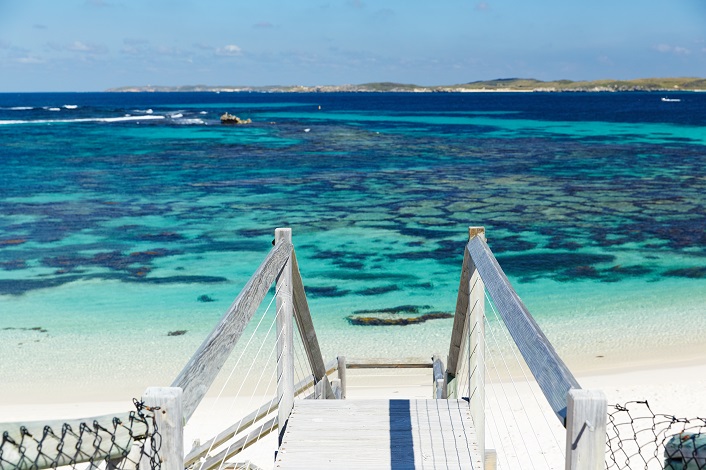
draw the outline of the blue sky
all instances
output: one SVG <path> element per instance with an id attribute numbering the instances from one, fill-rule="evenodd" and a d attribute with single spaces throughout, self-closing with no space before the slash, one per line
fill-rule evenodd
<path id="1" fill-rule="evenodd" d="M 687 76 L 706 77 L 706 0 L 435 0 L 0 0 L 0 91 L 98 91 L 124 85 L 294 85 L 354 84 L 381 81 L 435 85 L 448 85 L 495 78 L 582 79 Z"/>

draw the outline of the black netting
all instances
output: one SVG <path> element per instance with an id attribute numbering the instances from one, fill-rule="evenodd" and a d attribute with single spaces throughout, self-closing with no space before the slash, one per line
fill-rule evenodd
<path id="1" fill-rule="evenodd" d="M 127 415 L 127 419 L 115 417 L 111 420 L 86 422 L 72 425 L 65 423 L 59 427 L 44 426 L 41 431 L 32 431 L 21 425 L 18 432 L 3 431 L 0 447 L 0 470 L 21 469 L 29 470 L 62 467 L 80 469 L 87 468 L 124 469 L 128 468 L 149 469 L 159 469 L 161 465 L 159 454 L 161 442 L 154 415 L 155 408 L 150 408 L 134 399 L 136 409 Z"/>
<path id="2" fill-rule="evenodd" d="M 698 470 L 706 469 L 706 418 L 680 418 L 665 414 L 655 414 L 646 401 L 635 401 L 620 405 L 609 406 L 607 426 L 606 469 L 628 469 L 632 470 L 645 469 Z"/>

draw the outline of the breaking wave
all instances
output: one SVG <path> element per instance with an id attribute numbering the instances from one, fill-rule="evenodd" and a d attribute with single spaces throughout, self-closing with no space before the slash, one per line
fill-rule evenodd
<path id="1" fill-rule="evenodd" d="M 146 115 L 144 116 L 128 116 L 109 118 L 90 118 L 68 119 L 60 119 L 28 120 L 0 120 L 0 125 L 21 124 L 33 124 L 56 123 L 70 123 L 93 122 L 104 122 L 109 123 L 133 121 L 140 121 L 165 119 L 165 116 L 157 115 Z"/>

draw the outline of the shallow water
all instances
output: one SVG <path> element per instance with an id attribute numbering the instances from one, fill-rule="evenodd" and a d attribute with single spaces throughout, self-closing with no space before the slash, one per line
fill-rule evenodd
<path id="1" fill-rule="evenodd" d="M 412 306 L 420 313 L 453 311 L 468 225 L 485 225 L 492 250 L 534 315 L 564 356 L 596 355 L 600 343 L 634 343 L 635 348 L 698 344 L 706 328 L 703 312 L 706 271 L 706 94 L 681 94 L 681 103 L 665 103 L 651 93 L 563 94 L 174 94 L 0 94 L 0 374 L 12 378 L 4 389 L 18 391 L 27 384 L 76 376 L 107 381 L 169 382 L 227 308 L 271 246 L 274 227 L 292 226 L 296 251 L 321 344 L 326 354 L 427 356 L 447 349 L 451 319 L 401 327 L 351 325 L 346 318 L 357 311 Z M 227 110 L 254 121 L 253 126 L 221 126 L 217 117 Z M 107 373 L 101 364 L 114 364 Z"/>

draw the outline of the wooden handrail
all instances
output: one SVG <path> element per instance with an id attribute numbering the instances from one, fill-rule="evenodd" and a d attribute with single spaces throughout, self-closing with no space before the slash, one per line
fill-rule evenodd
<path id="1" fill-rule="evenodd" d="M 369 358 L 365 359 L 355 358 L 346 358 L 346 367 L 349 369 L 392 369 L 433 368 L 433 364 L 432 360 L 421 362 L 415 359 L 392 361 L 385 358 Z"/>
<path id="2" fill-rule="evenodd" d="M 280 240 L 272 249 L 218 323 L 175 379 L 171 386 L 183 388 L 184 418 L 187 422 L 208 390 L 271 286 L 293 251 L 292 243 Z"/>
<path id="3" fill-rule="evenodd" d="M 444 380 L 444 396 L 456 396 L 456 386 L 455 381 L 460 363 L 460 355 L 464 348 L 468 333 L 467 329 L 470 294 L 470 288 L 469 281 L 471 273 L 471 269 L 475 269 L 472 264 L 468 250 L 464 248 L 464 254 L 460 282 L 458 291 L 450 344 L 447 360 L 447 368 Z"/>
<path id="4" fill-rule="evenodd" d="M 316 382 L 323 381 L 324 392 L 327 398 L 331 399 L 335 398 L 334 394 L 328 379 L 325 366 L 316 334 L 310 312 L 302 279 L 298 265 L 295 250 L 291 254 L 294 313 L 295 319 L 307 356 L 310 365 Z"/>
<path id="5" fill-rule="evenodd" d="M 515 291 L 483 237 L 475 236 L 467 243 L 467 250 L 473 263 L 483 279 L 488 293 L 494 302 L 499 313 L 544 395 L 557 416 L 564 425 L 566 418 L 567 396 L 570 389 L 581 389 L 580 385 L 566 365 L 559 356 Z"/>

